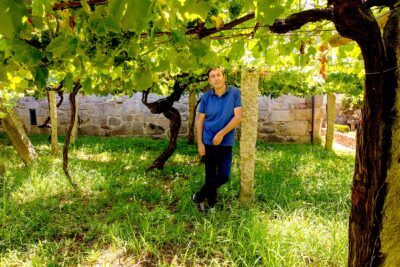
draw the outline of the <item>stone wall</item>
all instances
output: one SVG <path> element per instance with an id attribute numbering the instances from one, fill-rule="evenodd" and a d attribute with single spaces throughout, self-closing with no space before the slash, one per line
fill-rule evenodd
<path id="1" fill-rule="evenodd" d="M 107 96 L 103 97 L 93 96 L 79 96 L 79 123 L 78 134 L 83 135 L 118 136 L 140 136 L 167 137 L 169 133 L 169 121 L 162 115 L 152 114 L 141 102 L 141 92 L 130 97 L 126 96 L 118 97 Z M 288 95 L 273 99 L 266 97 L 259 97 L 259 110 L 258 139 L 270 142 L 290 142 L 303 143 L 310 142 L 311 120 L 312 109 L 311 98 L 301 98 Z M 48 128 L 41 129 L 34 125 L 30 125 L 30 109 L 36 110 L 37 124 L 42 124 L 49 115 L 47 98 L 36 100 L 31 97 L 25 97 L 19 101 L 16 110 L 30 133 L 50 133 Z M 64 95 L 64 101 L 58 109 L 58 132 L 62 135 L 66 133 L 70 116 L 68 95 Z M 180 132 L 181 138 L 188 135 L 188 120 L 189 116 L 188 95 L 184 95 L 179 102 L 174 103 L 174 107 L 180 111 L 182 118 L 182 126 Z M 323 116 L 322 97 L 318 96 L 315 100 L 315 124 L 314 128 L 315 136 L 319 136 Z M 163 97 L 149 94 L 148 102 L 153 102 Z"/>

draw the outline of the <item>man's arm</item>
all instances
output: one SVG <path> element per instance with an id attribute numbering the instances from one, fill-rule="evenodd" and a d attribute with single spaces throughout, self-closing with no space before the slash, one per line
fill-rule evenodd
<path id="1" fill-rule="evenodd" d="M 242 116 L 242 108 L 240 107 L 236 107 L 238 108 L 234 108 L 234 116 L 229 123 L 214 136 L 213 140 L 213 144 L 215 145 L 219 145 L 222 141 L 224 136 L 235 128 L 240 124 Z"/>
<path id="2" fill-rule="evenodd" d="M 203 135 L 203 130 L 205 117 L 205 113 L 199 113 L 199 114 L 197 122 L 197 137 L 198 149 L 200 156 L 204 156 L 205 154 L 205 146 L 204 146 L 202 137 Z"/>

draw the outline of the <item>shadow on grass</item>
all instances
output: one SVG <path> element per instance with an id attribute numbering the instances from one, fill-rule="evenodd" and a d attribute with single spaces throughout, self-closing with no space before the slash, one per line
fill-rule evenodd
<path id="1" fill-rule="evenodd" d="M 190 200 L 191 193 L 199 189 L 203 180 L 203 166 L 198 164 L 197 149 L 180 140 L 176 152 L 163 171 L 145 172 L 147 167 L 167 143 L 167 140 L 159 140 L 128 138 L 104 138 L 80 137 L 71 150 L 71 170 L 81 188 L 81 194 L 71 192 L 66 181 L 59 183 L 56 179 L 65 179 L 61 171 L 61 162 L 50 155 L 46 136 L 33 136 L 32 141 L 39 148 L 41 157 L 36 164 L 28 168 L 13 167 L 9 162 L 8 185 L 3 188 L 0 239 L 0 255 L 14 252 L 27 258 L 31 249 L 39 249 L 43 263 L 74 265 L 87 261 L 88 255 L 118 242 L 126 248 L 125 255 L 139 255 L 144 251 L 154 251 L 146 256 L 153 262 L 157 262 L 155 253 L 173 256 L 184 252 L 188 245 L 197 243 L 196 232 L 206 231 L 204 215 L 197 213 Z M 321 148 L 307 145 L 271 145 L 259 143 L 257 147 L 256 168 L 256 204 L 269 211 L 278 209 L 290 212 L 299 209 L 315 209 L 328 218 L 339 213 L 347 214 L 349 207 L 350 179 L 354 160 L 352 156 L 342 156 L 327 152 Z M 236 147 L 232 181 L 221 189 L 220 198 L 225 207 L 220 207 L 218 217 L 211 219 L 217 228 L 232 227 L 252 229 L 252 221 L 240 216 L 248 212 L 245 208 L 238 208 L 236 198 L 239 188 L 239 174 L 238 151 Z M 27 190 L 26 198 L 13 196 L 20 191 Z M 205 252 L 200 248 L 196 248 L 199 255 Z M 36 189 L 31 183 L 41 185 Z M 15 155 L 9 159 L 15 160 Z"/>
<path id="2" fill-rule="evenodd" d="M 318 212 L 322 212 L 327 215 L 336 216 L 338 212 L 343 213 L 346 217 L 350 206 L 351 179 L 354 169 L 354 156 L 350 154 L 346 155 L 339 155 L 333 152 L 325 151 L 321 146 L 299 145 L 292 145 L 290 151 L 286 151 L 283 145 L 277 144 L 273 145 L 263 144 L 259 144 L 257 153 L 255 182 L 256 192 L 255 194 L 257 199 L 268 204 L 267 209 L 279 208 L 288 211 L 292 211 L 300 207 L 312 209 L 318 207 Z"/>

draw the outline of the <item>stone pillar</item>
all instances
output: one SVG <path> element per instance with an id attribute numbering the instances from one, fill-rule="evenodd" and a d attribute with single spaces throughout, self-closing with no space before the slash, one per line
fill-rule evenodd
<path id="1" fill-rule="evenodd" d="M 36 158 L 36 152 L 27 134 L 25 129 L 16 112 L 12 110 L 8 111 L 0 107 L 0 111 L 4 112 L 6 115 L 2 121 L 4 129 L 11 141 L 18 154 L 26 165 Z"/>
<path id="2" fill-rule="evenodd" d="M 334 136 L 334 122 L 336 113 L 335 110 L 335 106 L 336 98 L 335 94 L 330 93 L 328 94 L 327 95 L 327 125 L 326 136 L 325 149 L 328 150 L 332 150 L 333 146 Z"/>
<path id="3" fill-rule="evenodd" d="M 259 73 L 254 69 L 246 69 L 242 71 L 241 78 L 241 89 L 242 111 L 241 133 L 240 146 L 240 168 L 241 174 L 240 201 L 243 203 L 252 203 L 254 199 L 254 167 L 255 149 L 257 137 L 258 119 L 258 91 Z"/>
<path id="4" fill-rule="evenodd" d="M 189 96 L 189 116 L 188 123 L 189 127 L 188 136 L 188 144 L 194 144 L 195 140 L 194 135 L 195 137 L 195 132 L 194 128 L 196 112 L 195 108 L 196 106 L 196 93 L 192 91 L 190 91 Z"/>
<path id="5" fill-rule="evenodd" d="M 58 150 L 58 138 L 57 129 L 58 125 L 57 116 L 56 97 L 55 98 L 56 92 L 54 91 L 49 91 L 49 110 L 50 114 L 51 134 L 51 146 L 52 154 L 57 154 Z"/>

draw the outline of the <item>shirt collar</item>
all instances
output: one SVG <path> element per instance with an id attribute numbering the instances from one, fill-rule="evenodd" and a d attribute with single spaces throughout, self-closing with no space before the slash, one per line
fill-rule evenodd
<path id="1" fill-rule="evenodd" d="M 220 95 L 222 96 L 228 93 L 229 93 L 230 89 L 230 85 L 227 85 L 226 88 L 226 92 L 225 90 L 224 94 Z M 211 94 L 217 96 L 213 87 L 212 90 Z"/>

